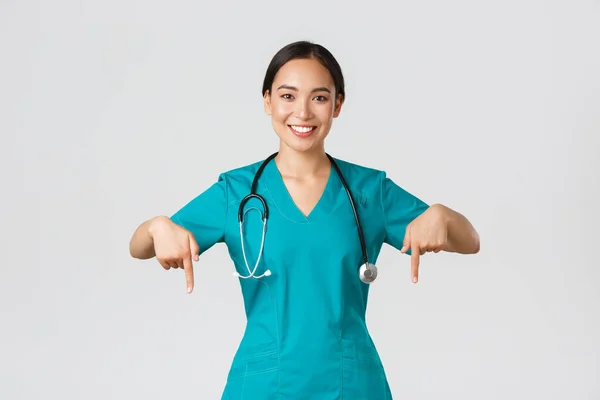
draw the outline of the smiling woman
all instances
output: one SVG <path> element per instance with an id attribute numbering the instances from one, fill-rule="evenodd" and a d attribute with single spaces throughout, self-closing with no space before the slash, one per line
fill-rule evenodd
<path id="1" fill-rule="evenodd" d="M 333 56 L 325 48 L 297 43 L 281 50 L 274 58 L 268 69 L 263 86 L 264 107 L 267 114 L 271 115 L 273 127 L 285 148 L 300 152 L 324 152 L 324 140 L 330 131 L 333 119 L 340 114 L 345 94 L 343 75 L 340 67 Z"/>
<path id="2" fill-rule="evenodd" d="M 479 252 L 478 234 L 464 216 L 439 204 L 430 206 L 395 183 L 381 171 L 334 158 L 325 152 L 325 140 L 331 129 L 333 120 L 340 114 L 345 98 L 344 81 L 341 68 L 331 53 L 321 45 L 303 41 L 286 45 L 273 58 L 267 69 L 262 91 L 265 111 L 271 118 L 273 128 L 280 140 L 279 150 L 266 159 L 222 173 L 216 182 L 170 217 L 155 217 L 140 225 L 131 239 L 130 250 L 133 257 L 145 259 L 155 257 L 165 269 L 184 268 L 188 293 L 192 291 L 194 280 L 192 261 L 219 241 L 226 244 L 241 286 L 247 318 L 247 326 L 231 365 L 222 399 L 283 399 L 296 398 L 386 400 L 392 396 L 383 365 L 365 322 L 369 285 L 377 276 L 376 261 L 384 242 L 411 256 L 413 282 L 417 283 L 419 256 L 427 252 L 451 251 L 465 254 Z M 245 214 L 257 209 L 261 217 L 249 218 Z M 256 260 L 251 267 L 247 259 Z"/>

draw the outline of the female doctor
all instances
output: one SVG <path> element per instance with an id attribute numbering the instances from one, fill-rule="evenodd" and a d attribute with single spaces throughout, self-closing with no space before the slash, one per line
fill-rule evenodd
<path id="1" fill-rule="evenodd" d="M 130 242 L 130 254 L 137 259 L 155 258 L 165 270 L 182 268 L 185 272 L 187 291 L 191 294 L 194 284 L 192 261 L 216 243 L 225 243 L 241 286 L 247 318 L 247 326 L 231 365 L 221 399 L 313 399 L 384 400 L 392 397 L 381 360 L 365 323 L 369 286 L 377 277 L 376 259 L 384 242 L 411 256 L 411 274 L 414 284 L 418 279 L 419 257 L 425 253 L 442 251 L 470 254 L 479 252 L 479 235 L 464 216 L 440 204 L 428 205 L 399 186 L 382 171 L 337 159 L 326 153 L 324 143 L 334 120 L 340 114 L 345 97 L 344 80 L 341 69 L 333 55 L 321 45 L 303 41 L 289 44 L 276 53 L 267 69 L 262 90 L 265 111 L 271 118 L 273 128 L 281 141 L 278 151 L 251 164 L 222 173 L 214 184 L 169 217 L 159 216 L 146 221 L 137 228 Z"/>

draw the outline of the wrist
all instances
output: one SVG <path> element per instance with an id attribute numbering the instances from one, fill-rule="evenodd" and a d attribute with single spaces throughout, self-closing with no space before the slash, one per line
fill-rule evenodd
<path id="1" fill-rule="evenodd" d="M 152 238 L 154 238 L 154 236 L 158 230 L 162 229 L 162 227 L 164 227 L 166 223 L 170 222 L 170 219 L 166 216 L 158 216 L 153 218 L 149 221 L 148 230 L 148 235 Z"/>
<path id="2" fill-rule="evenodd" d="M 447 207 L 441 204 L 433 204 L 430 208 L 432 211 L 437 217 L 438 218 L 443 221 L 446 226 L 449 224 L 452 219 L 452 214 L 451 210 Z"/>

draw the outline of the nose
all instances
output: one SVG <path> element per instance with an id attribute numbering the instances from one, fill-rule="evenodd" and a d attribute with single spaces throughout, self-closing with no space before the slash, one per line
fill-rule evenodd
<path id="1" fill-rule="evenodd" d="M 309 119 L 311 115 L 309 100 L 301 100 L 296 102 L 296 108 L 295 113 L 298 118 L 301 119 L 306 120 L 304 119 Z"/>

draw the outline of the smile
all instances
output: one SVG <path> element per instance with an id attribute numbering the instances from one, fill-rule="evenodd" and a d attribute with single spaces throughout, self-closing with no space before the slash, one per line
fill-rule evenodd
<path id="1" fill-rule="evenodd" d="M 315 131 L 316 127 L 314 126 L 307 126 L 293 125 L 289 125 L 290 130 L 296 135 L 302 137 L 307 137 L 309 136 Z"/>

